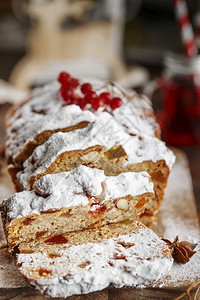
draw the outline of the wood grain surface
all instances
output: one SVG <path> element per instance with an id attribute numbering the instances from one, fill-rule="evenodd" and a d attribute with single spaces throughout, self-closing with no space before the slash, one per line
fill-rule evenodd
<path id="1" fill-rule="evenodd" d="M 190 290 L 189 297 L 186 292 L 189 286 L 185 286 L 177 288 L 153 288 L 143 289 L 123 288 L 121 289 L 109 288 L 103 291 L 90 294 L 86 295 L 77 296 L 73 296 L 68 298 L 70 300 L 94 300 L 115 300 L 113 299 L 122 300 L 131 300 L 136 299 L 140 300 L 149 299 L 162 299 L 166 300 L 171 299 L 189 299 L 200 300 L 199 284 Z M 183 148 L 187 155 L 189 160 L 190 167 L 195 195 L 199 221 L 200 219 L 200 146 L 192 146 L 194 147 Z M 5 300 L 12 299 L 33 299 L 38 300 L 47 299 L 46 297 L 42 296 L 31 287 L 25 287 L 23 288 L 13 288 L 9 289 L 1 288 L 0 291 L 0 300 L 5 299 Z M 4 142 L 4 138 L 3 121 L 5 114 L 8 108 L 8 105 L 2 105 L 0 108 L 0 146 L 3 146 Z"/>
<path id="2" fill-rule="evenodd" d="M 185 287 L 177 289 L 178 288 L 163 289 L 157 288 L 159 289 L 140 289 L 124 288 L 120 289 L 110 288 L 100 292 L 96 292 L 91 294 L 78 296 L 73 296 L 66 298 L 69 300 L 146 300 L 144 299 L 151 300 L 170 300 L 175 299 L 179 300 L 179 299 L 183 300 L 190 299 L 199 300 L 200 298 L 198 291 L 198 286 L 197 286 L 191 290 L 189 296 L 187 294 L 185 295 L 187 289 Z M 15 299 L 16 300 L 26 299 L 35 300 L 44 300 L 49 298 L 41 295 L 32 288 L 18 288 L 16 289 L 0 289 L 0 299 L 3 300 Z M 56 299 L 64 299 L 62 298 L 53 298 Z"/>

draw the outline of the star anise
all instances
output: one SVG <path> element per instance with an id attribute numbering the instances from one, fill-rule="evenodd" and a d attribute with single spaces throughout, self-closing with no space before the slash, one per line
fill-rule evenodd
<path id="1" fill-rule="evenodd" d="M 197 245 L 198 244 L 193 244 L 189 242 L 185 241 L 179 242 L 179 240 L 178 235 L 174 240 L 173 242 L 163 238 L 162 240 L 168 245 L 171 250 L 172 255 L 174 259 L 177 263 L 181 263 L 184 264 L 190 261 L 188 260 L 197 252 L 193 250 Z"/>

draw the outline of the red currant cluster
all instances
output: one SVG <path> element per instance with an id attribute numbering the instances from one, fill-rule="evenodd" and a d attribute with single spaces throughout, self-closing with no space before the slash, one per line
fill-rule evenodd
<path id="1" fill-rule="evenodd" d="M 123 101 L 118 97 L 112 97 L 110 93 L 106 92 L 104 92 L 99 95 L 97 95 L 95 91 L 92 90 L 92 87 L 90 83 L 83 83 L 81 86 L 81 91 L 83 95 L 82 97 L 74 93 L 74 91 L 80 84 L 80 82 L 75 78 L 71 77 L 68 73 L 64 72 L 61 72 L 58 77 L 58 81 L 61 83 L 60 92 L 61 95 L 63 99 L 67 105 L 75 104 L 80 106 L 81 109 L 84 109 L 87 104 L 90 104 L 93 109 L 97 110 L 101 107 L 109 106 L 112 110 L 113 110 L 119 107 L 123 104 Z"/>

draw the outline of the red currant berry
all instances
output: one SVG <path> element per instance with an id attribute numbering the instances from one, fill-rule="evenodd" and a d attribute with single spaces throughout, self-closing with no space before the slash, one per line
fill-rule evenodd
<path id="1" fill-rule="evenodd" d="M 75 89 L 79 84 L 79 81 L 75 78 L 71 78 L 70 83 L 70 87 L 71 89 Z"/>
<path id="2" fill-rule="evenodd" d="M 81 109 L 84 109 L 86 105 L 86 101 L 85 98 L 81 98 L 81 97 L 78 99 L 79 103 L 80 104 L 78 104 Z"/>
<path id="3" fill-rule="evenodd" d="M 72 104 L 79 105 L 79 99 L 77 98 L 73 98 L 72 103 Z"/>
<path id="4" fill-rule="evenodd" d="M 84 83 L 83 85 L 82 83 L 81 90 L 84 95 L 88 93 L 87 92 L 92 90 L 92 88 L 91 84 L 87 83 Z"/>
<path id="5" fill-rule="evenodd" d="M 119 107 L 123 104 L 123 100 L 122 102 L 121 98 L 117 97 L 115 97 L 111 100 L 110 105 L 111 109 L 114 110 Z"/>
<path id="6" fill-rule="evenodd" d="M 94 91 L 90 90 L 89 89 L 85 95 L 85 98 L 87 103 L 91 103 L 94 98 L 96 97 L 96 93 Z"/>
<path id="7" fill-rule="evenodd" d="M 105 103 L 108 104 L 110 103 L 112 99 L 111 95 L 107 92 L 104 92 L 100 94 L 100 96 L 103 100 L 104 98 Z"/>
<path id="8" fill-rule="evenodd" d="M 63 85 L 68 85 L 71 78 L 70 74 L 69 74 L 65 72 L 61 72 L 58 77 L 58 81 Z"/>
<path id="9" fill-rule="evenodd" d="M 65 101 L 72 98 L 72 91 L 67 89 L 66 88 L 62 86 L 60 89 L 60 93 L 64 101 Z"/>
<path id="10" fill-rule="evenodd" d="M 104 106 L 105 105 L 105 101 L 101 98 L 100 97 L 97 97 L 93 98 L 91 103 L 92 107 L 94 110 L 98 110 L 99 108 Z"/>
<path id="11" fill-rule="evenodd" d="M 85 103 L 86 105 L 86 101 L 84 97 L 80 97 L 78 98 L 80 103 Z"/>
<path id="12" fill-rule="evenodd" d="M 70 98 L 65 101 L 66 105 L 70 105 L 75 104 L 73 102 L 73 98 Z"/>

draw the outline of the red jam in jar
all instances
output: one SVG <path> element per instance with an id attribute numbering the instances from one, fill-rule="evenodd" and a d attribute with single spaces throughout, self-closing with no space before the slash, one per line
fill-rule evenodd
<path id="1" fill-rule="evenodd" d="M 168 144 L 178 146 L 183 146 L 196 144 L 200 144 L 200 56 L 190 59 L 180 56 L 171 54 L 165 58 L 165 70 L 160 84 L 164 103 L 164 111 L 162 115 L 163 119 L 162 120 L 158 118 L 158 122 L 160 121 L 163 132 L 163 137 Z"/>

